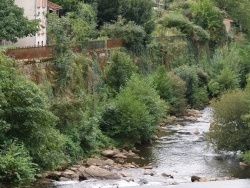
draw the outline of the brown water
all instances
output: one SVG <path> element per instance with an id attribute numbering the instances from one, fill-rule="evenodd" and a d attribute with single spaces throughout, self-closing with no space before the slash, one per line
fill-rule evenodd
<path id="1" fill-rule="evenodd" d="M 118 181 L 105 181 L 95 180 L 79 182 L 58 182 L 48 187 L 67 188 L 83 188 L 87 187 L 91 188 L 106 187 L 115 187 L 138 186 L 140 179 L 145 178 L 149 183 L 149 185 L 156 185 L 156 187 L 162 185 L 170 185 L 170 184 L 190 182 L 190 177 L 193 175 L 208 177 L 221 177 L 230 176 L 238 178 L 250 178 L 250 169 L 244 169 L 239 166 L 239 161 L 236 155 L 231 152 L 216 154 L 210 146 L 209 148 L 209 143 L 204 139 L 204 135 L 209 129 L 211 117 L 211 108 L 207 108 L 202 111 L 202 116 L 195 122 L 176 122 L 175 124 L 166 126 L 164 130 L 159 133 L 160 139 L 149 145 L 140 146 L 140 156 L 145 158 L 144 160 L 140 159 L 134 160 L 133 161 L 142 166 L 151 162 L 153 166 L 157 166 L 153 170 L 156 175 L 154 176 L 143 176 L 144 169 L 131 169 L 126 171 L 134 177 L 135 181 L 128 183 L 124 180 Z M 163 172 L 174 175 L 174 179 L 167 179 L 161 176 Z M 200 134 L 199 135 L 193 133 L 198 130 Z M 240 180 L 238 185 L 240 185 Z"/>

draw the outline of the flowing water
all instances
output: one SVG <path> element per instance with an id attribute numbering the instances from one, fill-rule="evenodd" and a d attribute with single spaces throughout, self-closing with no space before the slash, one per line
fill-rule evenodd
<path id="1" fill-rule="evenodd" d="M 172 125 L 167 125 L 159 134 L 159 139 L 150 145 L 145 145 L 140 147 L 140 156 L 145 158 L 144 160 L 140 159 L 133 159 L 133 161 L 142 166 L 150 163 L 156 167 L 152 171 L 157 175 L 153 176 L 146 176 L 142 174 L 146 171 L 143 169 L 130 169 L 126 171 L 134 177 L 135 181 L 128 183 L 123 180 L 121 181 L 90 181 L 61 183 L 58 183 L 52 187 L 69 188 L 79 188 L 88 187 L 92 188 L 99 187 L 114 187 L 133 186 L 138 185 L 138 183 L 141 179 L 145 179 L 152 185 L 169 185 L 175 183 L 190 182 L 190 177 L 193 175 L 208 177 L 223 177 L 250 178 L 250 169 L 240 167 L 239 162 L 235 154 L 231 152 L 216 154 L 204 138 L 204 135 L 209 129 L 211 117 L 211 110 L 209 107 L 202 110 L 202 116 L 197 121 L 193 122 L 185 121 L 181 122 L 177 122 Z M 173 175 L 175 179 L 166 179 L 160 175 L 164 172 Z"/>

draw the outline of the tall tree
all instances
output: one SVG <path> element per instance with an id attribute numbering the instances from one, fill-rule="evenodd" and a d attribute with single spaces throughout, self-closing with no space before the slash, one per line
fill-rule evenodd
<path id="1" fill-rule="evenodd" d="M 214 0 L 219 8 L 224 11 L 225 11 L 226 15 L 225 16 L 233 20 L 239 27 L 239 29 L 246 33 L 250 38 L 250 1 L 248 0 Z"/>
<path id="2" fill-rule="evenodd" d="M 121 0 L 85 0 L 86 3 L 89 3 L 95 6 L 97 11 L 98 26 L 100 27 L 101 26 L 105 23 L 107 22 L 116 21 L 119 13 L 118 12 Z"/>
<path id="3" fill-rule="evenodd" d="M 14 4 L 14 0 L 1 0 L 0 5 L 0 41 L 5 40 L 13 42 L 16 42 L 18 38 L 20 38 L 35 34 L 38 28 L 38 22 L 34 20 L 32 21 L 28 20 L 28 18 L 24 17 L 24 10 L 16 5 Z"/>
<path id="4" fill-rule="evenodd" d="M 134 21 L 135 23 L 144 27 L 147 34 L 149 34 L 153 31 L 155 26 L 154 19 L 153 4 L 151 0 L 123 0 L 125 1 L 120 1 L 120 7 L 119 11 L 120 15 L 126 19 L 128 21 Z"/>

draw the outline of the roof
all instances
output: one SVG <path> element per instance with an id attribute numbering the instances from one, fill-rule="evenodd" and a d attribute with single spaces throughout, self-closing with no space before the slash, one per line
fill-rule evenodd
<path id="1" fill-rule="evenodd" d="M 53 3 L 49 1 L 48 0 L 47 5 L 48 9 L 57 10 L 59 10 L 63 8 L 57 4 Z"/>

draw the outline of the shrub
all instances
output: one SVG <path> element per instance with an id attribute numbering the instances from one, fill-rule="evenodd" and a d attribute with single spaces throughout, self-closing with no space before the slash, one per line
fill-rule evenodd
<path id="1" fill-rule="evenodd" d="M 37 85 L 23 77 L 17 74 L 16 70 L 13 67 L 13 62 L 5 57 L 0 55 L 0 81 L 1 97 L 2 99 L 0 109 L 0 122 L 3 122 L 3 129 L 0 133 L 0 139 L 0 143 L 3 143 L 3 140 L 17 139 L 17 141 L 23 143 L 25 147 L 30 153 L 35 163 L 45 168 L 52 168 L 54 167 L 64 160 L 65 154 L 63 153 L 64 141 L 63 137 L 54 127 L 57 117 L 50 111 L 47 99 L 45 95 Z"/>
<path id="2" fill-rule="evenodd" d="M 109 142 L 102 133 L 99 128 L 100 113 L 102 109 L 98 98 L 94 95 L 86 95 L 68 99 L 59 99 L 54 101 L 51 108 L 55 115 L 59 116 L 59 121 L 57 122 L 56 127 L 60 132 L 66 136 L 66 151 L 68 155 L 70 155 L 71 159 L 75 161 L 84 155 L 86 157 L 95 152 L 102 147 L 106 146 Z"/>
<path id="3" fill-rule="evenodd" d="M 0 157 L 0 181 L 5 184 L 10 185 L 22 185 L 30 183 L 34 181 L 37 168 L 35 164 L 33 162 L 32 164 L 32 159 L 29 154 L 28 152 L 22 144 L 18 144 L 14 141 L 10 141 L 1 146 Z"/>
<path id="4" fill-rule="evenodd" d="M 106 67 L 105 72 L 105 82 L 110 88 L 114 89 L 115 92 L 119 92 L 120 88 L 120 87 L 125 86 L 126 82 L 129 80 L 133 73 L 134 72 L 136 71 L 136 68 L 131 59 L 129 55 L 128 55 L 123 52 L 116 51 L 111 55 L 110 60 L 111 64 Z"/>
<path id="5" fill-rule="evenodd" d="M 203 107 L 208 101 L 208 95 L 207 93 L 205 84 L 203 79 L 199 79 L 201 78 L 200 74 L 200 70 L 193 66 L 189 67 L 191 66 L 184 65 L 177 68 L 174 71 L 178 76 L 186 82 L 186 85 L 187 89 L 185 95 L 187 99 L 189 104 L 193 107 L 198 108 Z"/>
<path id="6" fill-rule="evenodd" d="M 186 89 L 184 81 L 181 80 L 178 76 L 173 74 L 174 73 L 167 73 L 165 69 L 165 67 L 161 66 L 162 67 L 158 67 L 157 71 L 154 73 L 153 78 L 153 82 L 156 87 L 156 89 L 161 98 L 170 104 L 170 113 L 175 114 L 179 114 L 179 115 L 183 113 L 186 105 L 185 98 L 185 93 Z"/>
<path id="7" fill-rule="evenodd" d="M 239 90 L 233 91 L 228 91 L 221 96 L 218 100 L 213 100 L 211 104 L 213 108 L 213 112 L 215 123 L 216 121 L 216 126 L 208 133 L 208 137 L 211 142 L 215 144 L 217 149 L 221 150 L 236 151 L 238 150 L 245 151 L 250 149 L 250 138 L 249 140 L 250 128 L 248 122 L 243 116 L 249 113 L 249 104 L 247 101 L 249 93 Z"/>
<path id="8" fill-rule="evenodd" d="M 112 138 L 124 145 L 129 145 L 131 146 L 137 143 L 141 143 L 143 141 L 148 141 L 156 129 L 158 123 L 160 119 L 165 113 L 166 106 L 155 91 L 150 83 L 147 79 L 143 79 L 137 76 L 133 76 L 124 89 L 123 88 L 114 101 L 107 106 L 103 114 L 101 123 L 100 124 L 100 128 L 108 135 Z"/>
<path id="9" fill-rule="evenodd" d="M 248 151 L 244 152 L 241 156 L 241 157 L 246 163 L 250 164 L 250 151 Z"/>
<path id="10" fill-rule="evenodd" d="M 102 30 L 102 34 L 107 36 L 110 38 L 122 38 L 126 47 L 127 48 L 132 51 L 138 53 L 143 49 L 145 37 L 146 37 L 146 33 L 143 27 L 139 25 L 132 21 L 125 23 L 125 20 L 124 20 L 120 18 L 116 23 L 112 24 L 105 24 Z"/>

